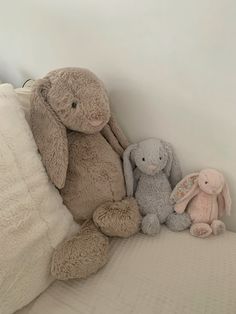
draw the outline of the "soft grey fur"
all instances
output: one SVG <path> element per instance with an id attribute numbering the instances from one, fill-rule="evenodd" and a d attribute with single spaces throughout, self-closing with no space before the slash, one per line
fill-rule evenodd
<path id="1" fill-rule="evenodd" d="M 173 231 L 181 231 L 188 228 L 191 223 L 190 217 L 187 213 L 181 214 L 176 214 L 170 199 L 171 191 L 182 178 L 181 168 L 175 152 L 170 144 L 159 139 L 150 138 L 137 144 L 132 144 L 125 150 L 123 158 L 124 163 L 124 172 L 128 196 L 133 196 L 134 193 L 140 208 L 141 214 L 144 216 L 142 222 L 142 231 L 146 234 L 153 235 L 160 232 L 160 225 L 164 223 Z M 136 167 L 133 172 L 131 158 Z"/>

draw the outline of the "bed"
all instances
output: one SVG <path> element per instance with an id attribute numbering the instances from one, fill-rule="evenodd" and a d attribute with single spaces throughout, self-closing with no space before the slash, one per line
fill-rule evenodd
<path id="1" fill-rule="evenodd" d="M 212 236 L 208 239 L 193 238 L 188 232 L 174 233 L 163 227 L 160 236 L 150 237 L 140 234 L 128 239 L 114 239 L 111 244 L 110 261 L 100 272 L 86 280 L 62 282 L 56 281 L 42 294 L 34 301 L 25 308 L 16 314 L 118 314 L 158 314 L 236 314 L 236 233 L 228 232 L 218 237 Z"/>

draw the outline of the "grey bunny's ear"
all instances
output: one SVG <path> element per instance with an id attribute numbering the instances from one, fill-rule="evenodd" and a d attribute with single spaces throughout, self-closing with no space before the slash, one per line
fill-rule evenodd
<path id="1" fill-rule="evenodd" d="M 134 177 L 132 165 L 130 158 L 131 158 L 131 152 L 137 148 L 137 144 L 131 144 L 133 145 L 129 145 L 124 152 L 123 156 L 123 160 L 124 174 L 126 186 L 127 196 L 131 197 L 132 195 L 133 197 L 134 189 Z"/>
<path id="2" fill-rule="evenodd" d="M 54 183 L 56 187 L 60 189 L 64 187 L 68 164 L 68 146 L 66 129 L 54 112 L 47 101 L 47 94 L 51 86 L 50 80 L 47 78 L 37 80 L 32 90 L 31 103 L 31 124 L 34 137 L 39 150 L 42 157 L 42 161 L 52 182 Z"/>
<path id="3" fill-rule="evenodd" d="M 162 141 L 163 146 L 168 156 L 167 161 L 167 163 L 164 169 L 164 171 L 170 182 L 172 189 L 176 186 L 176 185 L 182 178 L 182 171 L 180 165 L 180 163 L 175 153 L 171 144 L 167 142 Z"/>

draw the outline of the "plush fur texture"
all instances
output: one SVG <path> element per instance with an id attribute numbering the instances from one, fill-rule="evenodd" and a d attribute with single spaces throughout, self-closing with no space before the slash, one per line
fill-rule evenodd
<path id="1" fill-rule="evenodd" d="M 67 240 L 59 245 L 56 250 L 53 256 L 52 265 L 51 271 L 53 276 L 57 277 L 60 273 L 60 280 L 66 280 L 76 278 L 86 278 L 91 274 L 96 272 L 98 268 L 100 268 L 106 264 L 107 260 L 107 256 L 109 244 L 109 239 L 102 234 L 95 226 L 91 220 L 84 222 L 81 228 L 80 236 L 75 236 Z M 63 263 L 59 263 L 57 262 L 63 260 Z M 86 268 L 84 263 L 86 262 Z"/>
<path id="2" fill-rule="evenodd" d="M 140 208 L 141 213 L 144 217 L 142 221 L 142 231 L 147 234 L 153 235 L 159 232 L 161 224 L 166 223 L 169 228 L 174 231 L 180 231 L 189 227 L 191 223 L 189 216 L 186 214 L 177 215 L 174 211 L 173 206 L 170 201 L 170 197 L 172 189 L 175 185 L 182 177 L 180 165 L 172 147 L 170 144 L 158 139 L 149 139 L 136 144 L 130 145 L 125 151 L 123 156 L 124 164 L 124 171 L 128 196 L 132 196 L 134 194 Z M 132 158 L 136 167 L 133 172 L 132 165 L 131 160 Z"/>
<path id="3" fill-rule="evenodd" d="M 52 273 L 57 279 L 84 278 L 100 269 L 107 260 L 108 243 L 106 235 L 127 237 L 138 232 L 141 219 L 136 201 L 131 198 L 122 201 L 126 194 L 121 158 L 124 150 L 128 146 L 128 141 L 110 112 L 108 96 L 103 84 L 95 75 L 86 69 L 74 68 L 66 68 L 50 72 L 46 77 L 36 82 L 32 94 L 31 121 L 33 133 L 40 152 L 42 156 L 42 160 L 53 183 L 60 189 L 64 202 L 72 213 L 74 218 L 78 222 L 83 222 L 87 220 L 89 227 L 85 236 L 83 232 L 63 243 L 56 251 L 52 263 Z M 91 224 L 92 217 L 95 225 Z"/>
<path id="4" fill-rule="evenodd" d="M 186 210 L 190 216 L 193 224 L 190 229 L 192 235 L 203 238 L 207 237 L 212 233 L 215 235 L 221 234 L 225 230 L 225 226 L 223 222 L 219 220 L 225 213 L 229 215 L 231 210 L 231 201 L 229 189 L 223 175 L 218 171 L 214 169 L 203 169 L 202 171 L 188 175 L 176 186 L 171 196 L 172 201 L 175 203 L 175 211 L 182 214 Z"/>
<path id="5" fill-rule="evenodd" d="M 125 198 L 124 200 L 117 202 L 109 202 L 105 203 L 97 208 L 97 209 L 94 213 L 93 218 L 96 224 L 101 230 L 101 231 L 107 235 L 112 236 L 115 234 L 120 237 L 128 237 L 132 234 L 137 233 L 137 226 L 139 226 L 141 221 L 141 216 L 140 218 L 139 209 L 136 200 L 133 198 Z M 129 220 L 129 224 L 127 226 L 127 219 Z M 135 210 L 130 210 L 130 207 L 134 209 Z"/>

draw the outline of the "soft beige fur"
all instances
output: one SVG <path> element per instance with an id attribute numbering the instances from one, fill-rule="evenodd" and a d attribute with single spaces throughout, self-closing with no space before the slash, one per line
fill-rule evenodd
<path id="1" fill-rule="evenodd" d="M 140 215 L 136 201 L 132 198 L 125 198 L 126 193 L 122 168 L 121 157 L 129 142 L 110 113 L 108 96 L 102 82 L 92 73 L 86 69 L 74 68 L 66 68 L 50 72 L 46 77 L 36 82 L 32 95 L 31 121 L 33 133 L 48 174 L 54 184 L 60 189 L 64 202 L 70 210 L 77 222 L 85 222 L 82 227 L 82 231 L 76 236 L 63 243 L 57 249 L 52 260 L 52 274 L 59 279 L 84 278 L 95 272 L 106 263 L 109 242 L 106 235 L 113 236 L 127 237 L 137 232 L 140 224 Z"/>

